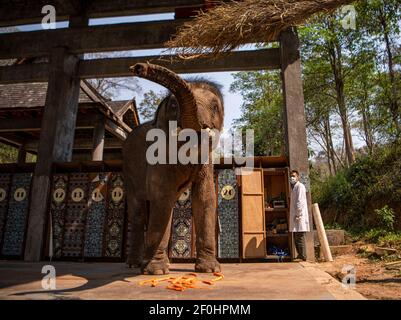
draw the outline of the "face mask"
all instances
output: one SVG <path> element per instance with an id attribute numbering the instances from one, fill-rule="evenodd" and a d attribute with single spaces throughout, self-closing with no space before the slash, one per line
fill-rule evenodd
<path id="1" fill-rule="evenodd" d="M 295 177 L 291 177 L 290 179 L 290 183 L 293 184 L 295 184 L 297 182 L 297 178 Z"/>

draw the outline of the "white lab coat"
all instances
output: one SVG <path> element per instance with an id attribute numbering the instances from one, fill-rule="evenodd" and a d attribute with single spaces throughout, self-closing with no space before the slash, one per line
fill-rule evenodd
<path id="1" fill-rule="evenodd" d="M 302 183 L 298 181 L 294 186 L 291 193 L 290 210 L 289 232 L 310 232 L 308 209 L 307 205 L 306 188 Z M 300 216 L 300 219 L 295 219 L 296 216 Z"/>

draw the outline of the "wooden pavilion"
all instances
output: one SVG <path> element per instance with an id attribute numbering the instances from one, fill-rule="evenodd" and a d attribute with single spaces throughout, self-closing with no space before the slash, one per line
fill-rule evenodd
<path id="1" fill-rule="evenodd" d="M 0 85 L 36 83 L 48 84 L 42 87 L 46 92 L 41 111 L 25 110 L 18 116 L 14 113 L 16 127 L 29 128 L 28 132 L 19 132 L 4 120 L 6 116 L 1 109 L 0 139 L 38 153 L 32 181 L 24 255 L 26 261 L 39 261 L 44 255 L 49 214 L 49 202 L 54 164 L 72 162 L 74 155 L 74 146 L 83 145 L 93 148 L 102 134 L 93 134 L 94 141 L 76 141 L 74 135 L 77 130 L 84 130 L 87 115 L 80 106 L 80 90 L 85 92 L 97 104 L 90 116 L 102 116 L 107 134 L 105 145 L 107 150 L 109 138 L 115 141 L 132 126 L 112 110 L 112 103 L 102 100 L 89 88 L 87 93 L 85 79 L 111 77 L 131 76 L 129 67 L 137 62 L 150 61 L 167 67 L 178 73 L 195 73 L 224 71 L 268 70 L 281 69 L 282 77 L 286 144 L 285 161 L 290 167 L 299 170 L 304 181 L 308 183 L 309 172 L 299 43 L 295 28 L 289 28 L 273 41 L 279 45 L 271 49 L 239 51 L 215 60 L 205 58 L 183 61 L 166 56 L 161 59 L 157 56 L 110 58 L 87 60 L 82 55 L 87 53 L 163 48 L 165 43 L 174 35 L 179 27 L 193 15 L 194 10 L 205 8 L 205 0 L 118 0 L 114 1 L 102 0 L 93 1 L 73 0 L 43 0 L 29 1 L 1 0 L 0 5 L 0 26 L 14 26 L 24 24 L 40 23 L 43 17 L 42 6 L 51 4 L 56 8 L 57 21 L 69 21 L 69 27 L 63 29 L 5 33 L 0 34 L 0 59 L 23 59 L 48 56 L 48 61 L 41 63 L 22 64 L 0 67 Z M 175 18 L 170 20 L 90 26 L 88 21 L 92 18 L 113 17 L 159 13 L 175 13 Z M 310 232 L 307 237 L 307 252 L 309 261 L 314 259 L 313 236 Z M 94 133 L 104 130 L 95 127 Z M 262 236 L 265 232 L 263 227 L 259 232 Z M 311 198 L 308 191 L 309 204 Z"/>

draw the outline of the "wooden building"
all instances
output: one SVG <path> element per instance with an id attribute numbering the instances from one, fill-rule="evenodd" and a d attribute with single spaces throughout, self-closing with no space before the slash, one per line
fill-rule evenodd
<path id="1" fill-rule="evenodd" d="M 140 123 L 134 99 L 129 101 L 112 101 L 103 97 L 87 80 L 81 80 L 80 85 L 78 103 L 78 113 L 75 128 L 72 160 L 91 160 L 98 161 L 109 158 L 120 159 L 122 143 L 130 131 Z M 18 163 L 24 163 L 26 152 L 37 154 L 38 150 L 41 126 L 47 91 L 47 82 L 42 82 L 30 83 L 0 84 L 0 141 L 8 145 L 18 148 L 19 152 Z"/>
<path id="2" fill-rule="evenodd" d="M 61 228 L 67 230 L 64 252 L 71 257 L 85 257 L 85 248 L 92 248 L 88 253 L 93 257 L 114 257 L 124 249 L 121 228 L 127 228 L 122 215 L 123 206 L 122 177 L 118 173 L 118 164 L 112 161 L 94 162 L 72 162 L 78 155 L 75 147 L 84 144 L 75 140 L 75 131 L 80 130 L 80 119 L 86 120 L 79 106 L 80 91 L 85 79 L 109 77 L 131 76 L 129 67 L 137 62 L 150 61 L 167 67 L 178 73 L 193 73 L 225 71 L 265 70 L 280 69 L 282 76 L 286 145 L 286 149 L 282 159 L 261 159 L 259 167 L 245 181 L 238 181 L 230 168 L 216 168 L 227 170 L 220 181 L 230 181 L 241 188 L 236 194 L 238 200 L 222 205 L 231 208 L 239 205 L 242 217 L 237 216 L 241 254 L 236 255 L 245 258 L 258 258 L 269 254 L 269 243 L 291 247 L 291 237 L 276 233 L 283 228 L 286 212 L 282 201 L 288 208 L 288 167 L 297 168 L 307 186 L 309 174 L 301 68 L 298 37 L 294 28 L 287 28 L 275 41 L 279 46 L 269 49 L 234 52 L 215 60 L 204 58 L 186 61 L 167 56 L 162 58 L 151 56 L 95 59 L 85 60 L 83 53 L 161 48 L 176 32 L 177 28 L 190 19 L 193 11 L 202 8 L 206 2 L 202 0 L 140 0 L 136 1 L 122 0 L 114 1 L 100 0 L 89 2 L 78 0 L 62 0 L 44 1 L 2 1 L 0 11 L 0 26 L 14 26 L 19 24 L 40 23 L 43 16 L 41 10 L 43 5 L 50 4 L 55 5 L 58 21 L 69 21 L 69 28 L 0 34 L 0 59 L 26 59 L 44 56 L 48 58 L 45 62 L 0 67 L 0 84 L 48 83 L 41 119 L 32 129 L 40 127 L 40 131 L 31 130 L 26 135 L 15 131 L 1 132 L 2 140 L 37 152 L 37 161 L 31 171 L 32 183 L 24 191 L 19 184 L 27 185 L 28 176 L 4 176 L 0 180 L 14 196 L 1 210 L 25 213 L 15 218 L 20 222 L 26 221 L 26 225 L 13 232 L 8 230 L 9 243 L 19 243 L 19 253 L 28 261 L 37 261 L 45 257 L 51 244 L 48 236 Z M 109 138 L 118 139 L 132 124 L 113 111 L 112 103 L 99 99 L 95 94 L 90 98 L 100 106 L 93 108 L 94 114 L 104 117 L 106 134 Z M 83 224 L 82 213 L 89 196 L 98 204 L 95 209 L 103 208 L 102 223 L 107 226 L 100 247 L 96 237 L 83 241 L 81 237 L 87 232 L 95 234 Z M 165 12 L 176 13 L 175 18 L 170 20 L 90 26 L 89 19 Z M 93 128 L 92 139 L 85 144 L 96 153 L 96 146 L 101 144 L 102 128 Z M 314 260 L 313 234 L 307 233 L 307 255 L 309 260 Z M 29 110 L 18 121 L 32 121 Z M 100 184 L 105 187 L 106 193 L 101 195 L 95 190 Z M 80 222 L 75 230 L 68 227 L 72 220 Z M 3 255 L 14 252 L 8 246 Z M 74 241 L 80 241 L 82 247 L 76 248 Z M 85 218 L 94 219 L 98 216 L 94 214 Z M 308 189 L 309 211 L 311 197 Z M 222 224 L 222 234 L 227 234 Z M 22 137 L 28 140 L 12 140 Z M 70 206 L 70 212 L 62 211 Z M 106 136 L 105 145 L 107 151 L 108 143 Z M 57 243 L 57 235 L 52 238 Z"/>

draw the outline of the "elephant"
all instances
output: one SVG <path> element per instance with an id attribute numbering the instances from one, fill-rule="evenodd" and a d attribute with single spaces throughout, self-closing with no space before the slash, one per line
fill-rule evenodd
<path id="1" fill-rule="evenodd" d="M 221 271 L 220 265 L 216 258 L 216 200 L 213 167 L 212 162 L 189 164 L 174 163 L 160 164 L 149 164 L 146 158 L 146 152 L 151 143 L 146 138 L 151 129 L 161 129 L 170 139 L 172 134 L 169 130 L 169 121 L 177 121 L 178 128 L 195 130 L 196 135 L 205 130 L 209 132 L 219 132 L 223 129 L 224 113 L 223 97 L 218 85 L 205 80 L 186 81 L 168 69 L 154 64 L 146 63 L 138 63 L 130 68 L 134 75 L 157 83 L 169 89 L 169 94 L 162 101 L 158 107 L 153 121 L 146 122 L 134 128 L 129 134 L 123 145 L 123 171 L 125 180 L 129 221 L 131 225 L 130 246 L 127 262 L 129 266 L 140 267 L 142 274 L 153 274 L 160 275 L 169 273 L 168 245 L 171 231 L 171 224 L 173 207 L 182 193 L 191 187 L 192 207 L 195 235 L 195 244 L 196 250 L 195 271 L 208 273 Z M 210 156 L 214 147 L 209 146 L 207 150 Z"/>

